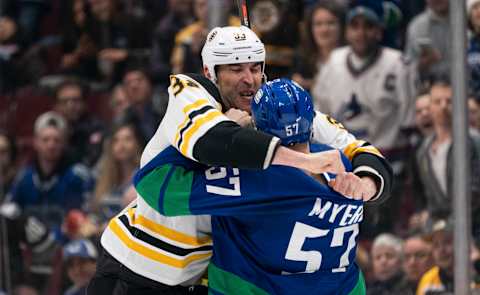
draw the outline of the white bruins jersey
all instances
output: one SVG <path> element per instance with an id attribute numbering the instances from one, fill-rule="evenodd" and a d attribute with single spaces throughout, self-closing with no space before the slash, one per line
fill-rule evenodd
<path id="1" fill-rule="evenodd" d="M 410 126 L 413 122 L 414 109 L 413 107 L 414 95 L 409 74 L 409 68 L 402 58 L 400 51 L 388 48 L 381 48 L 376 58 L 361 70 L 355 71 L 348 61 L 349 56 L 353 54 L 350 47 L 343 47 L 333 51 L 328 62 L 322 68 L 321 72 L 317 77 L 312 91 L 315 101 L 316 108 L 325 113 L 330 114 L 343 123 L 347 129 L 358 138 L 363 138 L 382 150 L 389 150 L 402 144 L 398 142 L 400 129 L 405 126 Z"/>
<path id="2" fill-rule="evenodd" d="M 139 196 L 136 200 L 110 221 L 101 238 L 101 243 L 105 250 L 121 263 L 134 272 L 152 280 L 170 285 L 187 285 L 196 283 L 205 271 L 212 253 L 211 226 L 209 216 L 192 216 L 166 217 L 157 212 Z M 230 120 L 221 113 L 221 105 L 196 81 L 185 75 L 172 75 L 169 90 L 169 104 L 164 118 L 155 134 L 146 146 L 141 159 L 141 166 L 145 165 L 160 152 L 170 145 L 174 146 L 185 156 L 193 160 L 193 149 L 198 139 L 219 122 Z M 358 152 L 368 152 L 381 156 L 377 150 L 364 142 L 355 140 L 338 122 L 318 112 L 315 121 L 315 140 L 343 149 L 350 159 Z"/>
<path id="3" fill-rule="evenodd" d="M 192 284 L 203 274 L 211 255 L 210 220 L 208 216 L 165 217 L 157 212 L 139 197 L 133 203 L 116 217 L 111 220 L 101 239 L 102 246 L 117 260 L 134 272 L 153 280 L 169 285 Z M 221 105 L 198 83 L 186 75 L 171 75 L 171 84 L 168 89 L 169 95 L 169 102 L 166 113 L 156 132 L 147 145 L 142 155 L 141 166 L 143 166 L 168 146 L 173 145 L 184 155 L 191 159 L 195 160 L 192 155 L 195 143 L 208 130 L 220 122 L 230 120 L 221 113 Z"/>

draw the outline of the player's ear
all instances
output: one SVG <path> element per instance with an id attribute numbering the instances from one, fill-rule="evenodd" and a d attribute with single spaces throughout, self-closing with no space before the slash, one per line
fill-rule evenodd
<path id="1" fill-rule="evenodd" d="M 203 66 L 203 70 L 204 76 L 208 78 L 208 79 L 212 79 L 212 77 L 209 71 L 207 66 Z"/>

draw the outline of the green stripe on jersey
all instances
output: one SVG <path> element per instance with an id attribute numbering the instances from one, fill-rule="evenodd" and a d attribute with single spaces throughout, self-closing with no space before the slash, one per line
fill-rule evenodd
<path id="1" fill-rule="evenodd" d="M 165 165 L 157 168 L 153 170 L 146 175 L 137 183 L 136 190 L 149 205 L 156 210 L 159 211 L 158 202 L 160 194 L 161 189 L 168 173 L 172 165 Z"/>
<path id="2" fill-rule="evenodd" d="M 164 214 L 167 216 L 192 215 L 190 210 L 189 203 L 191 191 L 194 175 L 193 171 L 188 172 L 182 167 L 175 167 L 175 170 L 168 181 L 164 196 Z"/>
<path id="3" fill-rule="evenodd" d="M 365 282 L 362 271 L 359 271 L 359 275 L 357 283 L 353 290 L 348 294 L 350 295 L 365 295 L 366 293 L 366 287 Z"/>
<path id="4" fill-rule="evenodd" d="M 217 267 L 213 263 L 209 263 L 208 272 L 209 287 L 217 292 L 227 295 L 233 294 L 252 295 L 268 295 L 269 293 L 262 289 L 232 273 L 223 270 Z"/>

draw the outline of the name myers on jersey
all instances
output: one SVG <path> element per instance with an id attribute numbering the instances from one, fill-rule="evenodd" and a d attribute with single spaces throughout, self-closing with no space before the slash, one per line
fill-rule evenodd
<path id="1" fill-rule="evenodd" d="M 317 197 L 315 203 L 312 209 L 307 216 L 316 216 L 321 219 L 327 220 L 333 224 L 337 224 L 337 223 L 341 226 L 345 226 L 350 225 L 356 223 L 360 223 L 363 219 L 363 205 L 343 204 L 342 205 L 333 203 L 327 200 L 323 200 Z"/>

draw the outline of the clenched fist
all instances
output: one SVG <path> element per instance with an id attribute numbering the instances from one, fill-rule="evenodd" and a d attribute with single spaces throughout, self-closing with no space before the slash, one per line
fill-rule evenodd
<path id="1" fill-rule="evenodd" d="M 359 177 L 351 172 L 338 173 L 335 179 L 330 180 L 328 184 L 332 189 L 341 194 L 349 198 L 357 200 L 369 201 L 377 192 L 377 188 L 375 182 L 369 177 Z"/>
<path id="2" fill-rule="evenodd" d="M 252 119 L 250 115 L 245 111 L 239 109 L 231 108 L 225 114 L 226 117 L 240 125 L 240 126 L 245 127 L 252 125 Z"/>

